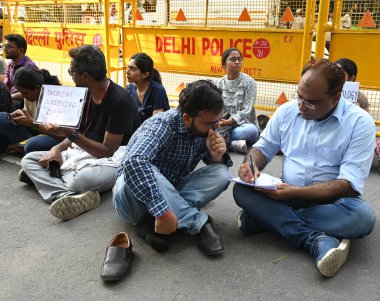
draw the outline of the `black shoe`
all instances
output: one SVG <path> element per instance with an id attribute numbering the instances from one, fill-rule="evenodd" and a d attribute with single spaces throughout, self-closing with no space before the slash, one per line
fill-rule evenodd
<path id="1" fill-rule="evenodd" d="M 165 252 L 169 250 L 170 246 L 169 242 L 167 240 L 167 235 L 165 235 L 159 234 L 154 231 L 155 218 L 149 215 L 137 224 L 135 229 L 136 233 L 139 237 L 144 239 L 148 245 L 149 245 L 156 251 L 161 253 Z"/>
<path id="2" fill-rule="evenodd" d="M 34 185 L 34 184 L 30 178 L 28 176 L 23 169 L 21 169 L 18 174 L 18 180 L 26 184 L 30 185 Z"/>
<path id="3" fill-rule="evenodd" d="M 133 259 L 132 244 L 126 232 L 120 232 L 114 236 L 109 245 L 106 251 L 104 262 L 101 269 L 101 279 L 105 281 L 117 281 L 123 278 L 127 273 L 130 268 Z"/>
<path id="4" fill-rule="evenodd" d="M 207 222 L 205 223 L 200 232 L 197 236 L 197 244 L 199 249 L 207 256 L 217 255 L 222 253 L 224 249 L 223 243 L 221 239 L 217 233 L 216 232 L 213 224 L 211 219 L 209 218 Z"/>

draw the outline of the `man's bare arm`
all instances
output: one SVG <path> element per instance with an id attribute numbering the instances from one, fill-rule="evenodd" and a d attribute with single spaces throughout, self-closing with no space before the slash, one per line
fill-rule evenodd
<path id="1" fill-rule="evenodd" d="M 318 204 L 330 203 L 340 198 L 347 197 L 357 197 L 358 193 L 353 189 L 349 181 L 341 179 L 324 182 L 302 187 L 292 186 L 285 183 L 277 185 L 277 190 L 273 191 L 268 190 L 258 189 L 272 198 L 279 201 L 291 201 L 302 202 L 307 205 Z"/>

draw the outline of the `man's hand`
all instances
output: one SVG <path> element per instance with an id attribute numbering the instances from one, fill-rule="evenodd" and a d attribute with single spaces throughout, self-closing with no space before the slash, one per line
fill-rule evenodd
<path id="1" fill-rule="evenodd" d="M 49 168 L 49 162 L 52 161 L 57 161 L 60 167 L 62 165 L 63 161 L 62 156 L 60 151 L 53 147 L 46 155 L 42 157 L 39 161 L 40 164 L 47 169 Z"/>
<path id="2" fill-rule="evenodd" d="M 223 162 L 223 155 L 226 153 L 227 149 L 226 144 L 224 139 L 219 133 L 215 132 L 214 131 L 213 129 L 209 129 L 208 136 L 206 142 L 206 146 L 211 156 L 212 161 L 215 162 Z"/>
<path id="3" fill-rule="evenodd" d="M 169 214 L 169 215 L 162 219 L 156 218 L 155 223 L 155 232 L 161 234 L 165 234 L 167 235 L 173 233 L 177 230 L 178 225 L 178 221 L 176 216 L 171 210 Z"/>
<path id="4" fill-rule="evenodd" d="M 255 165 L 254 171 L 255 169 L 255 173 L 253 176 L 252 171 L 249 162 L 244 162 L 239 168 L 238 174 L 241 180 L 248 183 L 252 183 L 256 178 L 260 176 L 260 172 L 258 168 Z M 254 165 L 254 162 L 253 163 Z"/>
<path id="5" fill-rule="evenodd" d="M 71 128 L 61 127 L 59 125 L 50 123 L 46 123 L 44 124 L 43 125 L 43 129 L 45 132 L 45 133 L 55 137 L 59 137 L 64 138 L 68 137 L 75 132 L 75 130 Z"/>
<path id="6" fill-rule="evenodd" d="M 226 126 L 234 125 L 235 124 L 235 120 L 232 118 L 228 118 L 230 119 L 221 119 L 219 124 L 221 127 Z"/>
<path id="7" fill-rule="evenodd" d="M 259 191 L 267 195 L 273 199 L 279 201 L 283 201 L 290 200 L 294 198 L 294 193 L 296 188 L 295 186 L 291 186 L 285 183 L 283 183 L 276 185 L 278 190 L 271 190 L 259 188 L 255 188 L 255 190 Z"/>

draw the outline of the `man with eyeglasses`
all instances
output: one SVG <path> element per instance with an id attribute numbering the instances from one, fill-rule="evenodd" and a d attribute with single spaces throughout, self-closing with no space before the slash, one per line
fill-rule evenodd
<path id="1" fill-rule="evenodd" d="M 35 63 L 27 56 L 25 54 L 27 50 L 27 43 L 24 37 L 18 34 L 9 34 L 5 36 L 4 52 L 5 51 L 6 58 L 11 60 L 6 69 L 5 83 L 8 89 L 11 94 L 12 100 L 16 102 L 13 105 L 15 109 L 23 107 L 23 99 L 21 93 L 17 91 L 16 87 L 13 84 L 13 80 L 15 72 L 22 67 L 29 67 L 34 69 L 38 69 Z"/>
<path id="2" fill-rule="evenodd" d="M 371 233 L 375 223 L 375 214 L 373 208 L 362 198 L 365 181 L 368 176 L 372 162 L 375 144 L 375 128 L 372 117 L 366 112 L 350 102 L 340 98 L 345 78 L 343 70 L 327 60 L 310 61 L 304 68 L 295 99 L 281 106 L 274 114 L 258 141 L 253 147 L 251 154 L 254 158 L 254 175 L 248 162 L 239 167 L 239 176 L 249 184 L 258 177 L 260 172 L 280 149 L 284 154 L 282 175 L 284 183 L 277 185 L 277 190 L 268 190 L 235 184 L 233 191 L 235 202 L 243 209 L 238 216 L 238 229 L 246 235 L 251 235 L 263 231 L 272 231 L 279 234 L 294 247 L 306 249 L 314 258 L 321 274 L 331 278 L 342 266 L 348 257 L 350 239 L 359 239 Z"/>
<path id="3" fill-rule="evenodd" d="M 89 96 L 85 103 L 79 130 L 61 127 L 51 124 L 46 125 L 47 132 L 65 139 L 48 152 L 30 152 L 22 159 L 21 164 L 24 174 L 19 180 L 25 182 L 32 182 L 36 187 L 45 202 L 51 204 L 49 210 L 52 215 L 59 219 L 66 220 L 72 219 L 83 213 L 96 208 L 100 203 L 100 193 L 111 189 L 115 181 L 116 170 L 122 158 L 129 139 L 140 124 L 138 112 L 128 92 L 108 78 L 104 54 L 97 46 L 84 45 L 69 50 L 71 61 L 69 72 L 77 86 L 88 88 Z M 61 171 L 61 175 L 52 172 L 52 166 Z"/>
<path id="4" fill-rule="evenodd" d="M 224 247 L 221 239 L 216 232 L 211 218 L 201 208 L 221 194 L 229 185 L 229 168 L 233 164 L 226 150 L 225 140 L 216 132 L 224 113 L 224 106 L 221 93 L 215 85 L 208 81 L 200 80 L 189 84 L 180 94 L 178 108 L 157 114 L 145 121 L 132 137 L 127 147 L 126 153 L 118 170 L 113 199 L 116 210 L 121 217 L 127 221 L 136 225 L 136 234 L 142 238 L 155 250 L 159 252 L 166 252 L 170 246 L 165 236 L 174 232 L 178 229 L 186 230 L 190 235 L 196 236 L 199 249 L 207 256 L 217 255 L 223 252 Z M 207 165 L 194 171 L 201 159 Z"/>

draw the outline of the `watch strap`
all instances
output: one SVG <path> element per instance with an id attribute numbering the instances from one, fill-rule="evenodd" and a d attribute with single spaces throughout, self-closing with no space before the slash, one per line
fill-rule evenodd
<path id="1" fill-rule="evenodd" d="M 70 141 L 76 143 L 79 138 L 79 133 L 80 132 L 76 131 L 75 132 L 71 134 L 68 138 Z"/>

